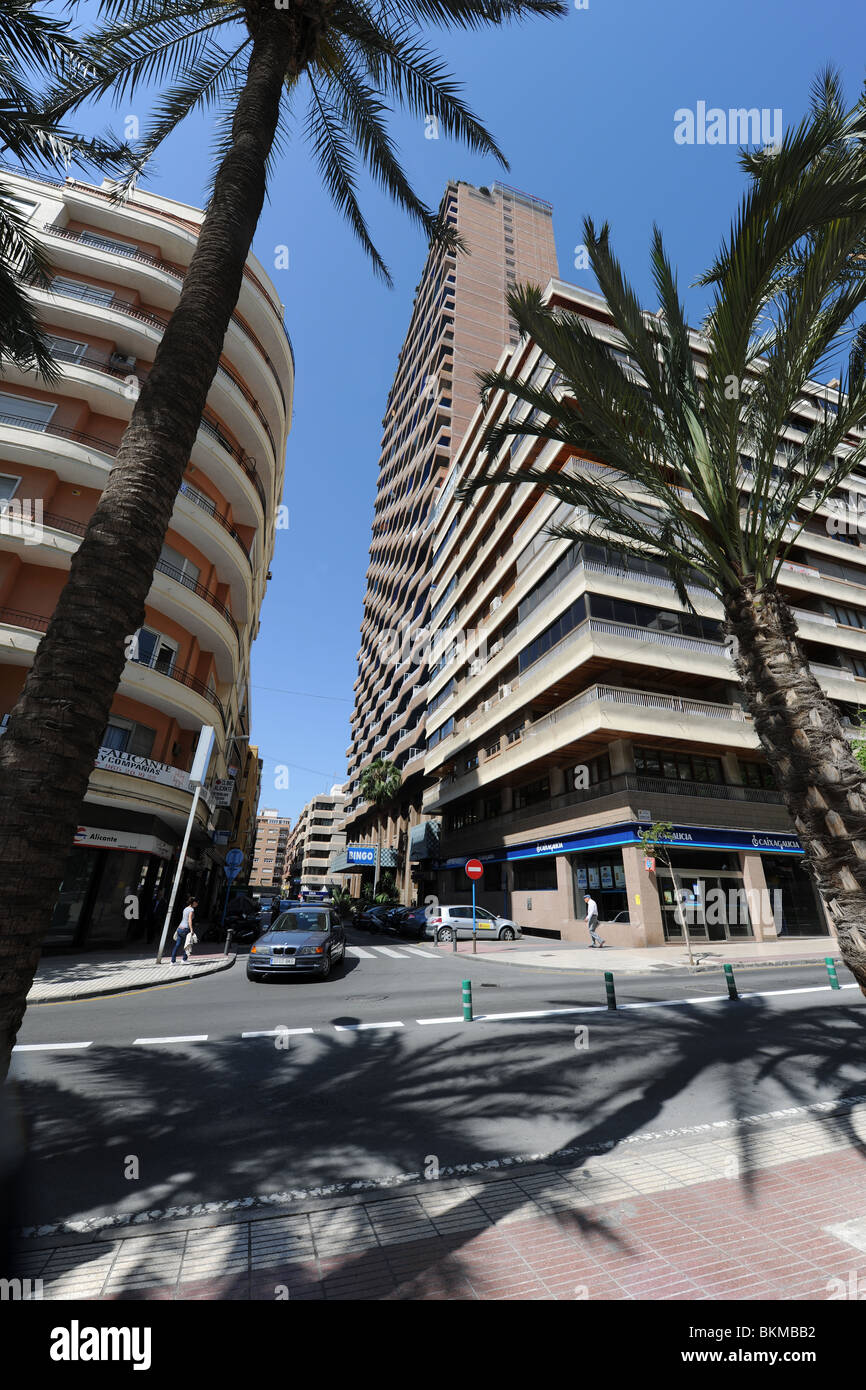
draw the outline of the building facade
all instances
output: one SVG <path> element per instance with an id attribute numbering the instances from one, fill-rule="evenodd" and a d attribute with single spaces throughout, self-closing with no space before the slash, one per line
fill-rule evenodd
<path id="1" fill-rule="evenodd" d="M 249 881 L 250 887 L 263 890 L 281 890 L 288 881 L 291 861 L 290 847 L 291 843 L 291 817 L 281 817 L 276 809 L 264 808 L 257 818 L 254 849 Z"/>
<path id="2" fill-rule="evenodd" d="M 305 805 L 298 817 L 291 839 L 289 859 L 291 865 L 290 876 L 293 889 L 298 892 L 323 890 L 334 882 L 332 866 L 345 846 L 344 811 L 346 800 L 343 787 L 337 783 L 328 793 L 318 795 Z"/>
<path id="3" fill-rule="evenodd" d="M 803 862 L 802 849 L 744 708 L 723 632 L 721 604 L 695 577 L 687 612 L 661 565 L 625 556 L 603 538 L 578 542 L 550 537 L 548 528 L 571 520 L 570 508 L 532 484 L 482 489 L 467 503 L 454 500 L 453 491 L 482 467 L 482 440 L 491 423 L 530 412 L 500 391 L 475 413 L 445 487 L 453 494 L 437 517 L 430 582 L 454 606 L 454 633 L 484 629 L 483 658 L 469 656 L 457 640 L 427 687 L 424 814 L 442 819 L 435 892 L 444 902 L 469 900 L 464 861 L 477 855 L 485 866 L 479 900 L 528 926 L 586 940 L 584 894 L 597 900 L 609 944 L 640 946 L 682 941 L 684 923 L 693 939 L 717 940 L 827 934 L 828 920 Z M 838 497 L 805 527 L 781 572 L 780 585 L 796 616 L 801 640 L 820 684 L 853 729 L 866 688 L 866 552 L 857 534 L 842 534 L 837 520 L 848 502 Z M 555 443 L 523 434 L 502 447 L 512 466 L 598 471 L 604 465 Z M 545 299 L 572 311 L 622 356 L 604 301 L 596 295 L 552 280 Z M 833 387 L 815 384 L 806 391 L 780 437 L 780 458 L 833 403 Z M 554 368 L 532 341 L 503 354 L 500 367 L 520 379 L 549 384 Z M 640 834 L 659 821 L 673 826 L 661 851 L 647 852 Z M 853 476 L 851 494 L 866 496 L 866 477 Z M 701 372 L 702 339 L 693 333 L 692 349 Z M 742 456 L 744 495 L 749 489 L 749 457 Z"/>
<path id="4" fill-rule="evenodd" d="M 437 498 L 478 400 L 477 371 L 492 367 L 506 344 L 517 341 L 517 330 L 508 313 L 505 295 L 514 282 L 527 280 L 544 285 L 557 271 L 551 205 L 498 183 L 487 189 L 452 181 L 445 191 L 441 211 L 467 245 L 467 253 L 453 254 L 433 247 L 422 273 L 384 417 L 375 508 L 348 757 L 346 823 L 348 842 L 375 844 L 381 829 L 387 854 L 382 861 L 396 864 L 397 888 L 407 902 L 424 887 L 417 878 L 413 886 L 409 845 L 422 819 L 425 703 L 428 675 L 438 656 L 431 634 L 443 625 L 435 605 L 448 599 L 430 592 L 430 571 L 435 555 L 432 537 L 435 512 L 445 506 L 446 495 Z M 402 793 L 386 812 L 379 812 L 360 796 L 360 774 L 377 756 L 393 761 L 403 773 Z M 352 875 L 352 891 L 359 892 L 360 874 Z"/>
<path id="5" fill-rule="evenodd" d="M 272 557 L 292 404 L 294 361 L 278 297 L 261 266 L 250 255 L 238 303 L 147 600 L 145 623 L 134 638 L 95 765 L 48 944 L 103 945 L 153 933 L 154 903 L 168 894 L 192 800 L 188 774 L 200 729 L 214 726 L 215 744 L 186 860 L 181 893 L 197 891 L 204 916 L 220 895 L 222 861 L 239 828 L 238 805 L 249 782 L 249 662 Z M 143 191 L 119 205 L 108 182 L 97 188 L 71 178 L 61 182 L 4 174 L 4 179 L 50 259 L 51 285 L 30 291 L 61 370 L 55 385 L 6 362 L 0 381 L 0 717 L 14 704 L 109 472 L 123 432 L 181 288 L 204 215 L 199 210 Z M 139 903 L 139 918 L 129 916 L 129 900 Z"/>

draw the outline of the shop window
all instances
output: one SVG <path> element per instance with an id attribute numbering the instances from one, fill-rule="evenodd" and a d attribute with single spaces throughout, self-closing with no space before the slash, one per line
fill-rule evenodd
<path id="1" fill-rule="evenodd" d="M 542 891 L 555 890 L 557 886 L 556 856 L 551 857 L 527 862 L 517 862 L 514 866 L 513 887 L 515 891 Z"/>
<path id="2" fill-rule="evenodd" d="M 519 809 L 536 804 L 549 798 L 550 793 L 549 786 L 549 779 L 545 776 L 514 790 L 514 808 Z"/>
<path id="3" fill-rule="evenodd" d="M 635 771 L 649 776 L 660 777 L 670 780 L 705 782 L 720 784 L 724 782 L 721 760 L 703 755 L 669 751 L 650 748 L 634 748 Z"/>

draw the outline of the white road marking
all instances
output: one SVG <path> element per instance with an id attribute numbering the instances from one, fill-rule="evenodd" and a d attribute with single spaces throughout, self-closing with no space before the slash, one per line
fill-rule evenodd
<path id="1" fill-rule="evenodd" d="M 336 1031 L 357 1031 L 381 1028 L 390 1029 L 404 1028 L 405 1024 L 401 1021 L 392 1021 L 390 1022 L 370 1022 L 347 1025 L 333 1025 Z"/>
<path id="2" fill-rule="evenodd" d="M 428 949 L 416 946 L 406 945 L 401 949 L 414 955 L 418 955 L 428 960 L 438 959 L 438 956 Z"/>
<path id="3" fill-rule="evenodd" d="M 38 1044 L 18 1044 L 13 1047 L 13 1052 L 36 1051 L 46 1051 L 90 1048 L 93 1044 L 91 1040 L 83 1042 L 54 1043 Z"/>
<path id="4" fill-rule="evenodd" d="M 346 951 L 350 955 L 357 958 L 366 958 L 370 959 L 374 958 L 372 952 L 356 946 L 347 946 Z"/>
<path id="5" fill-rule="evenodd" d="M 462 1016 L 422 1019 L 416 1019 L 415 1022 L 420 1025 L 446 1024 L 463 1022 Z"/>
<path id="6" fill-rule="evenodd" d="M 242 1032 L 241 1039 L 264 1037 L 273 1037 L 290 1035 L 309 1034 L 313 1034 L 315 1030 L 311 1027 L 288 1029 L 286 1028 L 279 1028 L 270 1030 Z"/>
<path id="7" fill-rule="evenodd" d="M 399 959 L 403 959 L 402 952 L 385 946 L 377 946 L 372 948 L 375 951 L 382 954 Z"/>
<path id="8" fill-rule="evenodd" d="M 187 1035 L 179 1036 L 151 1037 L 143 1037 L 134 1039 L 133 1045 L 166 1044 L 198 1042 L 208 1041 L 208 1035 Z"/>

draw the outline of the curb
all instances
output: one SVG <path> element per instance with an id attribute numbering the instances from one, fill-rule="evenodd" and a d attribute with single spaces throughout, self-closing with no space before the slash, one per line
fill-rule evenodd
<path id="1" fill-rule="evenodd" d="M 27 996 L 27 1008 L 43 1004 L 70 1002 L 112 994 L 121 994 L 159 987 L 162 981 L 151 980 L 119 986 L 106 981 L 93 988 L 84 988 L 68 994 L 59 994 L 41 998 Z M 210 965 L 194 968 L 194 974 L 176 977 L 179 982 L 187 982 L 229 969 L 234 966 L 237 956 L 234 954 Z M 173 977 L 167 976 L 167 980 Z"/>
<path id="2" fill-rule="evenodd" d="M 681 966 L 650 965 L 642 968 L 612 967 L 617 974 L 646 977 L 658 977 L 666 974 L 678 977 L 712 972 L 713 970 L 722 971 L 726 962 L 720 960 L 709 963 L 698 963 L 691 967 L 686 964 Z M 587 978 L 603 978 L 603 971 L 599 969 L 590 969 L 579 966 L 542 966 L 535 963 L 522 962 L 515 959 L 503 960 L 493 953 L 485 957 L 485 962 L 512 965 L 519 965 L 523 968 L 545 973 L 566 973 Z M 742 961 L 728 961 L 737 970 L 812 966 L 825 967 L 825 956 Z M 832 954 L 835 965 L 845 967 L 841 956 Z"/>

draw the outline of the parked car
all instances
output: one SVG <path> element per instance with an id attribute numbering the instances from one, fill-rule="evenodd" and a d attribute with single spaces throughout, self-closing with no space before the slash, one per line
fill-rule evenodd
<path id="1" fill-rule="evenodd" d="M 389 918 L 387 924 L 388 929 L 394 931 L 395 935 L 414 937 L 422 937 L 425 933 L 427 925 L 427 909 L 420 907 L 403 907 L 394 909 Z"/>
<path id="2" fill-rule="evenodd" d="M 473 914 L 471 905 L 440 906 L 427 919 L 424 933 L 427 938 L 439 941 L 453 941 L 456 932 L 458 938 L 471 938 L 473 934 Z M 477 937 L 487 939 L 514 940 L 522 936 L 521 928 L 513 921 L 495 914 L 481 905 L 476 905 Z"/>
<path id="3" fill-rule="evenodd" d="M 364 906 L 357 911 L 352 919 L 352 925 L 360 930 L 377 931 L 383 931 L 388 929 L 389 919 L 395 909 L 391 906 L 375 904 L 368 906 Z"/>
<path id="4" fill-rule="evenodd" d="M 344 962 L 346 949 L 345 932 L 338 914 L 331 907 L 317 906 L 295 907 L 282 914 L 270 928 L 252 945 L 247 961 L 247 979 L 258 982 L 270 977 L 313 973 L 320 978 L 328 978 L 334 965 Z"/>

